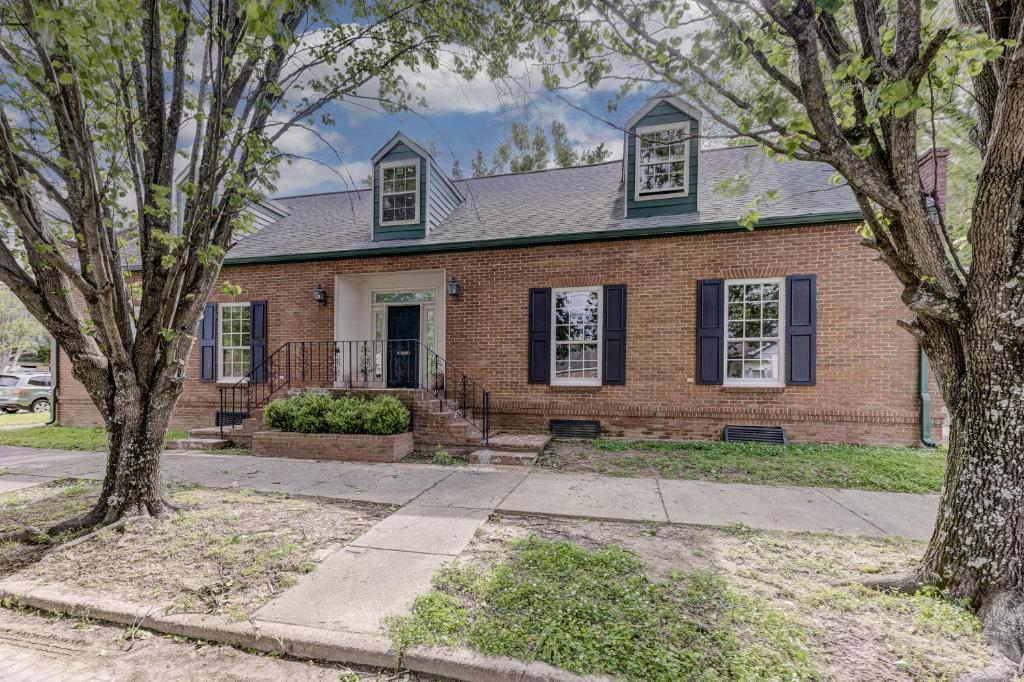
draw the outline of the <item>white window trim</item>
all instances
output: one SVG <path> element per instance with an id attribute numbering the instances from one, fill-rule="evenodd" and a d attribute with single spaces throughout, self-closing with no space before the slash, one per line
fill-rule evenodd
<path id="1" fill-rule="evenodd" d="M 550 361 L 550 385 L 565 386 L 602 386 L 603 374 L 603 286 L 595 286 L 573 287 L 551 288 L 551 305 L 550 332 L 551 336 Z M 597 346 L 597 378 L 557 378 L 556 373 L 556 348 L 558 344 L 556 337 L 556 298 L 558 293 L 585 292 L 597 291 L 598 295 Z"/>
<path id="2" fill-rule="evenodd" d="M 378 222 L 379 226 L 386 227 L 418 224 L 420 221 L 421 179 L 422 166 L 420 158 L 415 159 L 381 162 L 379 166 L 379 193 Z M 416 172 L 416 198 L 414 204 L 414 218 L 410 220 L 385 222 L 383 218 L 384 202 L 384 188 L 383 177 L 385 169 L 406 166 L 415 166 Z M 404 194 L 404 192 L 395 194 Z"/>
<path id="3" fill-rule="evenodd" d="M 725 308 L 724 312 L 723 355 L 723 385 L 730 386 L 773 387 L 781 387 L 785 385 L 785 367 L 786 307 L 787 303 L 786 299 L 785 278 L 749 278 L 725 280 L 724 284 Z M 759 283 L 779 284 L 779 369 L 778 376 L 772 380 L 736 378 L 729 379 L 728 374 L 729 312 L 728 289 L 730 285 L 760 284 Z"/>
<path id="4" fill-rule="evenodd" d="M 685 141 L 686 149 L 684 156 L 684 171 L 687 181 L 684 188 L 678 191 L 641 192 L 639 188 L 640 162 L 640 138 L 646 133 L 660 132 L 665 130 L 682 129 L 689 136 L 690 128 L 690 121 L 680 122 L 639 127 L 634 130 L 634 201 L 641 201 L 685 197 L 689 196 L 690 162 L 690 155 L 689 151 L 692 140 L 688 137 Z"/>
<path id="5" fill-rule="evenodd" d="M 223 341 L 223 310 L 228 307 L 242 307 L 251 308 L 250 302 L 227 302 L 218 304 L 218 314 L 216 322 L 217 330 L 217 374 L 219 383 L 239 382 L 247 378 L 247 376 L 225 376 L 223 369 L 223 351 L 225 347 Z M 250 310 L 250 339 L 252 332 L 252 319 Z M 250 355 L 250 373 L 252 360 Z"/>

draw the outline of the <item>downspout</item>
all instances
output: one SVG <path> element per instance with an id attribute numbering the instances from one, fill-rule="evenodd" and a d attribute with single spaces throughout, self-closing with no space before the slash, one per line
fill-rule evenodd
<path id="1" fill-rule="evenodd" d="M 924 347 L 919 347 L 919 389 L 920 401 L 920 438 L 923 445 L 927 447 L 936 447 L 937 443 L 932 437 L 931 432 L 932 428 L 931 405 L 929 390 L 929 362 Z"/>
<path id="2" fill-rule="evenodd" d="M 51 425 L 55 423 L 57 419 L 57 397 L 59 384 L 60 362 L 59 348 L 54 337 L 51 337 L 51 375 L 52 385 L 50 405 L 50 416 L 45 425 Z"/>

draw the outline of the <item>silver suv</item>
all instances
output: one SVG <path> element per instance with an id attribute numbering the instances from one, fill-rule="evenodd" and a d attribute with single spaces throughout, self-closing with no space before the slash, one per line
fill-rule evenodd
<path id="1" fill-rule="evenodd" d="M 15 413 L 22 409 L 37 413 L 50 412 L 51 389 L 51 375 L 47 373 L 34 373 L 36 374 L 12 375 L 14 374 L 0 375 L 0 409 L 8 413 Z"/>

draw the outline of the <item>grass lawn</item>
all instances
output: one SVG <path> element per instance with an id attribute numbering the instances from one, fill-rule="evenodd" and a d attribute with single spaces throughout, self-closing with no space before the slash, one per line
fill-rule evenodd
<path id="1" fill-rule="evenodd" d="M 104 428 L 96 427 L 69 427 L 53 425 L 11 430 L 0 431 L 0 445 L 86 451 L 104 451 L 107 447 L 107 434 Z M 183 429 L 168 429 L 167 440 L 183 439 L 187 435 Z"/>
<path id="2" fill-rule="evenodd" d="M 580 674 L 603 674 L 618 679 L 655 682 L 683 680 L 950 680 L 987 665 L 991 653 L 981 638 L 979 621 L 967 609 L 932 592 L 910 596 L 874 592 L 855 584 L 863 575 L 908 568 L 919 556 L 924 544 L 906 540 L 758 532 L 742 527 L 723 530 L 538 517 L 497 515 L 482 527 L 466 552 L 435 575 L 433 591 L 417 599 L 410 615 L 389 620 L 390 633 L 398 651 L 410 646 L 466 646 L 488 654 L 543 661 Z"/>
<path id="3" fill-rule="evenodd" d="M 553 441 L 537 461 L 539 466 L 564 471 L 597 473 L 614 476 L 689 479 L 736 483 L 778 484 L 916 493 L 935 493 L 941 487 L 945 463 L 945 450 L 939 449 L 825 445 L 794 445 L 780 446 L 751 443 L 730 443 L 706 441 L 655 441 L 612 439 L 602 439 L 594 441 Z"/>
<path id="4" fill-rule="evenodd" d="M 30 424 L 44 424 L 49 418 L 49 413 L 30 413 L 17 413 L 13 414 L 5 413 L 0 414 L 0 428 L 7 426 L 14 426 Z"/>

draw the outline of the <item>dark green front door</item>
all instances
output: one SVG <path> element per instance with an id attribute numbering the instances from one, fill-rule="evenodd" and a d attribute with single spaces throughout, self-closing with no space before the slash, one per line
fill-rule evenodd
<path id="1" fill-rule="evenodd" d="M 388 353 L 387 384 L 389 388 L 415 388 L 417 384 L 418 370 L 418 344 L 420 329 L 420 306 L 388 306 Z"/>

